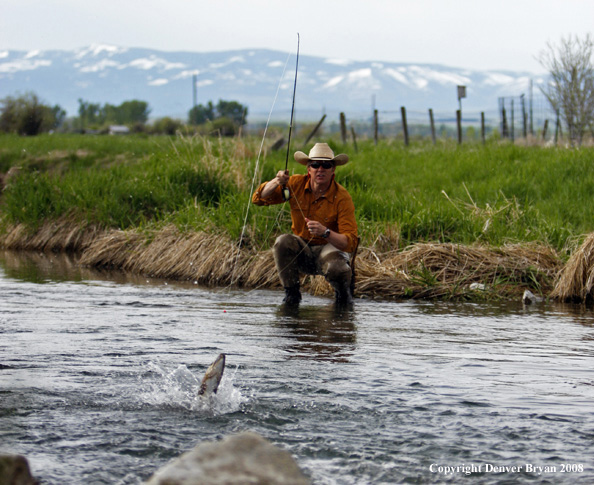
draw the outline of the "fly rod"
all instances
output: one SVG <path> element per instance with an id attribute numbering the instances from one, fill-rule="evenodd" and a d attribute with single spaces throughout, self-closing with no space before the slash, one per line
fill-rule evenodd
<path id="1" fill-rule="evenodd" d="M 288 176 L 288 163 L 290 151 L 291 139 L 291 135 L 293 126 L 293 122 L 295 103 L 295 96 L 296 92 L 297 80 L 299 57 L 299 48 L 300 38 L 299 33 L 297 33 L 298 39 L 297 48 L 296 63 L 292 104 L 289 130 L 287 148 L 285 167 L 285 172 Z M 288 201 L 290 197 L 290 191 L 286 185 L 282 187 L 283 199 L 286 201 Z"/>

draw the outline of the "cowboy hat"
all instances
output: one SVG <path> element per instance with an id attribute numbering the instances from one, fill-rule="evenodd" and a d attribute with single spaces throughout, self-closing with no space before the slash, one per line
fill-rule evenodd
<path id="1" fill-rule="evenodd" d="M 303 152 L 299 151 L 295 152 L 294 157 L 297 162 L 303 165 L 308 165 L 309 162 L 313 160 L 329 160 L 334 162 L 335 166 L 347 164 L 349 157 L 345 154 L 341 154 L 334 156 L 334 153 L 327 143 L 316 143 L 307 155 Z"/>

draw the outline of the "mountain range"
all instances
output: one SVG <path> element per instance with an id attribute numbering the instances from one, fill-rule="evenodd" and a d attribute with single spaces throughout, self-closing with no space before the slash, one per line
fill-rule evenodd
<path id="1" fill-rule="evenodd" d="M 185 120 L 193 104 L 217 103 L 219 99 L 236 101 L 248 107 L 248 121 L 267 119 L 288 120 L 292 102 L 296 54 L 262 49 L 249 49 L 215 52 L 170 52 L 141 48 L 129 48 L 99 44 L 72 50 L 42 50 L 28 51 L 0 50 L 0 99 L 34 91 L 45 104 L 58 104 L 71 116 L 77 116 L 79 99 L 94 103 L 119 105 L 123 101 L 135 99 L 149 102 L 152 118 L 168 116 Z M 498 98 L 527 95 L 545 80 L 544 76 L 525 72 L 472 70 L 436 65 L 338 59 L 301 55 L 299 59 L 295 107 L 296 120 L 317 120 L 324 113 L 331 117 L 342 111 L 351 119 L 368 119 L 375 108 L 383 119 L 400 117 L 400 107 L 404 106 L 413 115 L 425 116 L 430 107 L 438 117 L 453 118 L 459 106 L 457 86 L 466 86 L 466 97 L 461 100 L 463 112 L 485 112 L 497 117 Z"/>

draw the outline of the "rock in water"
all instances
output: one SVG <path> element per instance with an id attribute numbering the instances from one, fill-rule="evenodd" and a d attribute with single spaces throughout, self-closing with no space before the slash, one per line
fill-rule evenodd
<path id="1" fill-rule="evenodd" d="M 32 477 L 27 459 L 23 456 L 19 455 L 0 455 L 0 485 L 37 485 L 39 482 Z"/>
<path id="2" fill-rule="evenodd" d="M 538 301 L 536 296 L 530 291 L 529 290 L 525 290 L 523 296 L 523 303 L 527 305 L 529 305 L 537 302 Z"/>
<path id="3" fill-rule="evenodd" d="M 218 442 L 205 442 L 198 445 L 192 450 L 182 455 L 160 469 L 147 481 L 145 485 L 191 485 L 252 484 L 305 485 L 310 483 L 289 453 L 275 446 L 258 434 L 251 432 L 246 432 L 228 437 Z"/>

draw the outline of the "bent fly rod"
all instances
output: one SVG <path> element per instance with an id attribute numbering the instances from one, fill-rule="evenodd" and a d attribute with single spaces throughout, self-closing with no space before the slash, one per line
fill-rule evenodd
<path id="1" fill-rule="evenodd" d="M 285 167 L 285 173 L 289 174 L 288 173 L 288 163 L 290 151 L 291 140 L 291 136 L 293 124 L 294 111 L 295 107 L 295 99 L 297 80 L 298 71 L 299 55 L 299 49 L 300 37 L 298 32 L 297 34 L 298 38 L 296 59 L 296 63 L 294 83 L 290 121 L 286 156 Z M 290 191 L 286 185 L 282 187 L 283 200 L 288 201 L 290 197 Z"/>

